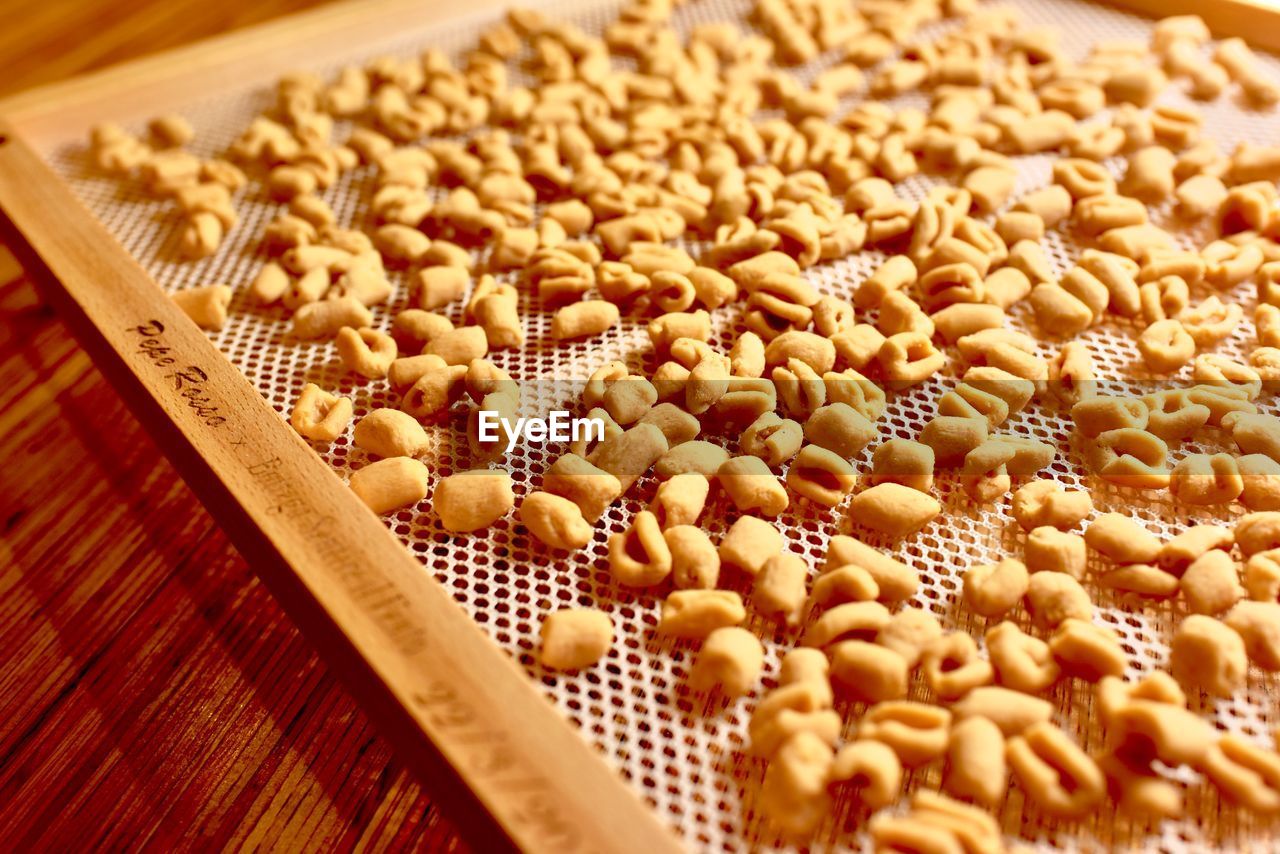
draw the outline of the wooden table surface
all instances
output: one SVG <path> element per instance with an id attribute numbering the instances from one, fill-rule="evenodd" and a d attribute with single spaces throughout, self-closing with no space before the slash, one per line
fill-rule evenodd
<path id="1" fill-rule="evenodd" d="M 5 850 L 83 850 L 87 847 L 350 849 L 461 849 L 457 831 L 437 810 L 250 570 L 9 255 L 0 246 L 0 837 Z M 101 0 L 97 3 L 0 1 L 0 95 L 313 5 L 307 0 Z"/>

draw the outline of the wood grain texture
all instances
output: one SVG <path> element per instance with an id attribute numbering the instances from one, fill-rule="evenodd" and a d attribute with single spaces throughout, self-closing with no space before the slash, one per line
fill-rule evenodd
<path id="1" fill-rule="evenodd" d="M 89 844 L 224 847 L 463 850 L 458 834 L 312 650 L 50 309 L 44 308 L 11 255 L 0 248 L 0 533 L 0 837 L 9 849 L 81 850 Z M 11 4 L 0 37 L 0 90 L 11 91 L 311 5 L 305 0 L 213 4 L 188 0 L 114 0 L 100 3 Z"/>
<path id="2" fill-rule="evenodd" d="M 81 850 L 87 845 L 190 844 L 344 848 L 357 846 L 455 849 L 458 836 L 307 644 L 52 312 L 41 305 L 22 277 L 0 290 L 0 498 L 0 794 L 0 836 L 21 850 Z"/>

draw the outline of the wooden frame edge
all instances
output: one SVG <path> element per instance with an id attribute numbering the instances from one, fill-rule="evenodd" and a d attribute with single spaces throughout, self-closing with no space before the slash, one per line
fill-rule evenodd
<path id="1" fill-rule="evenodd" d="M 1204 20 L 1215 37 L 1241 37 L 1254 46 L 1280 52 L 1280 7 L 1253 0 L 1101 0 L 1106 4 L 1128 11 L 1155 18 L 1192 14 L 1199 15 Z"/>
<path id="2" fill-rule="evenodd" d="M 383 524 L 363 506 L 82 205 L 11 125 L 0 120 L 0 229 L 94 360 L 289 613 L 441 802 L 458 811 L 482 850 L 516 847 L 528 851 L 679 850 L 673 835 L 542 696 L 524 671 L 477 626 Z"/>
<path id="3" fill-rule="evenodd" d="M 0 99 L 0 116 L 22 128 L 31 142 L 62 142 L 81 135 L 96 122 L 141 120 L 189 102 L 194 98 L 254 84 L 316 61 L 317 52 L 340 52 L 400 30 L 435 23 L 463 24 L 473 18 L 487 17 L 513 4 L 507 0 L 469 0 L 464 12 L 447 0 L 338 0 L 320 6 L 133 59 L 63 81 L 46 84 Z M 536 6 L 543 0 L 520 0 L 519 5 Z"/>

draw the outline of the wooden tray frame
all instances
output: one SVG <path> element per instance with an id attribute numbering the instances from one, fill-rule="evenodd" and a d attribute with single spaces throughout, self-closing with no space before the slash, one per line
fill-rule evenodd
<path id="1" fill-rule="evenodd" d="M 139 120 L 236 86 L 247 85 L 409 26 L 457 18 L 444 0 L 347 0 L 0 100 L 0 232 L 92 357 L 269 588 L 472 842 L 486 850 L 511 847 L 529 851 L 677 851 L 677 839 L 545 699 L 524 671 L 476 625 L 382 523 L 338 479 L 79 201 L 36 152 L 83 136 L 95 122 Z M 1280 49 L 1280 11 L 1255 0 L 1120 0 L 1119 5 L 1151 14 L 1199 13 L 1219 35 L 1242 35 L 1260 47 Z M 474 0 L 470 14 L 490 14 L 506 5 L 495 0 Z"/>

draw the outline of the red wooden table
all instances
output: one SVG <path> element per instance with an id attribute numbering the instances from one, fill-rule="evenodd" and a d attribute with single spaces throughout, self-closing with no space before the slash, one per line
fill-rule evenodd
<path id="1" fill-rule="evenodd" d="M 0 839 L 7 850 L 82 850 L 88 846 L 456 849 L 462 846 L 454 827 L 441 815 L 269 595 L 50 309 L 46 308 L 12 257 L 0 246 Z M 0 3 L 0 95 L 306 7 L 307 0 L 210 3 L 205 0 L 111 0 L 83 3 Z"/>

